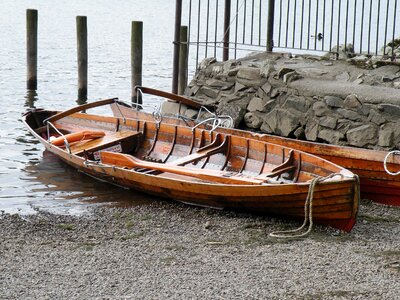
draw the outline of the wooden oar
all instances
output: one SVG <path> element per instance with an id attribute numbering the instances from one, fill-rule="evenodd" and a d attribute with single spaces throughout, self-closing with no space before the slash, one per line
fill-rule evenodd
<path id="1" fill-rule="evenodd" d="M 236 173 L 214 170 L 209 170 L 189 168 L 178 166 L 174 166 L 144 161 L 136 158 L 130 155 L 112 152 L 102 151 L 100 154 L 102 163 L 123 167 L 134 168 L 142 168 L 149 169 L 176 174 L 192 177 L 208 181 L 226 184 L 235 184 L 258 185 L 262 184 L 265 181 L 258 179 L 245 177 L 240 175 L 236 175 Z"/>

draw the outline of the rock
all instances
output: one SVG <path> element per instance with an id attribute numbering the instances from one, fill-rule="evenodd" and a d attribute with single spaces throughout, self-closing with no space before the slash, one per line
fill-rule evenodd
<path id="1" fill-rule="evenodd" d="M 384 83 L 393 81 L 394 80 L 398 77 L 394 75 L 383 75 L 381 79 Z"/>
<path id="2" fill-rule="evenodd" d="M 283 78 L 284 75 L 290 73 L 295 72 L 295 70 L 290 68 L 282 67 L 284 68 L 282 68 L 278 71 L 277 76 L 279 78 Z"/>
<path id="3" fill-rule="evenodd" d="M 302 76 L 300 75 L 295 71 L 291 72 L 290 72 L 283 75 L 283 82 L 288 83 L 292 82 L 301 78 Z"/>
<path id="4" fill-rule="evenodd" d="M 216 58 L 214 57 L 209 57 L 211 58 L 206 58 L 201 61 L 199 65 L 199 69 L 202 70 L 206 69 L 207 67 L 216 62 Z"/>
<path id="5" fill-rule="evenodd" d="M 195 119 L 198 113 L 198 111 L 197 110 L 188 108 L 183 114 L 185 116 L 191 119 Z"/>
<path id="6" fill-rule="evenodd" d="M 356 112 L 351 110 L 345 109 L 340 109 L 340 107 L 337 111 L 340 115 L 347 119 L 354 121 L 361 121 L 362 119 L 362 117 Z"/>
<path id="7" fill-rule="evenodd" d="M 273 109 L 275 108 L 276 104 L 277 101 L 273 100 L 268 100 L 270 101 L 267 101 L 264 107 L 265 112 L 269 112 Z"/>
<path id="8" fill-rule="evenodd" d="M 245 123 L 248 128 L 257 129 L 259 129 L 263 123 L 263 114 L 262 114 L 255 112 L 249 112 L 244 115 L 244 119 Z"/>
<path id="9" fill-rule="evenodd" d="M 382 104 L 378 105 L 378 107 L 383 113 L 388 115 L 392 117 L 399 118 L 400 116 L 400 106 L 391 104 Z"/>
<path id="10" fill-rule="evenodd" d="M 357 79 L 353 81 L 355 85 L 356 83 L 358 85 L 363 83 L 364 81 L 364 80 L 360 78 L 358 79 Z"/>
<path id="11" fill-rule="evenodd" d="M 327 129 L 323 129 L 318 132 L 318 138 L 319 138 L 331 144 L 339 144 L 339 141 L 343 139 L 344 139 L 344 135 L 340 132 L 335 130 Z"/>
<path id="12" fill-rule="evenodd" d="M 180 108 L 180 104 L 176 102 L 168 101 L 164 101 L 161 106 L 161 113 L 164 115 L 170 115 L 175 116 L 179 114 Z"/>
<path id="13" fill-rule="evenodd" d="M 307 122 L 305 132 L 306 139 L 310 141 L 317 141 L 318 136 L 319 126 L 318 122 L 314 119 L 312 119 Z"/>
<path id="14" fill-rule="evenodd" d="M 227 115 L 231 117 L 232 117 L 234 123 L 234 127 L 238 127 L 246 113 L 246 109 L 241 105 L 235 104 L 236 103 L 231 103 L 221 102 L 218 106 L 217 110 L 217 114 L 220 115 Z"/>
<path id="15" fill-rule="evenodd" d="M 393 87 L 397 89 L 400 89 L 400 81 L 397 81 L 393 83 Z"/>
<path id="16" fill-rule="evenodd" d="M 237 81 L 242 84 L 249 87 L 261 86 L 265 81 L 263 81 L 260 75 L 260 70 L 259 68 L 251 67 L 241 67 L 237 74 Z"/>
<path id="17" fill-rule="evenodd" d="M 359 101 L 357 96 L 353 94 L 349 94 L 345 99 L 343 103 L 343 107 L 354 110 L 356 110 L 363 105 L 362 104 L 360 101 Z"/>
<path id="18" fill-rule="evenodd" d="M 386 120 L 380 113 L 373 109 L 371 109 L 368 116 L 368 121 L 369 121 L 377 125 L 380 125 L 386 122 Z"/>
<path id="19" fill-rule="evenodd" d="M 235 85 L 234 92 L 236 93 L 240 91 L 244 90 L 248 87 L 247 86 L 242 84 L 238 82 L 236 82 Z"/>
<path id="20" fill-rule="evenodd" d="M 261 86 L 261 89 L 266 95 L 271 91 L 272 87 L 270 83 L 268 82 L 267 82 Z"/>
<path id="21" fill-rule="evenodd" d="M 264 121 L 261 126 L 260 129 L 262 132 L 266 133 L 273 134 L 273 132 L 269 125 Z"/>
<path id="22" fill-rule="evenodd" d="M 336 80 L 341 81 L 349 81 L 350 77 L 350 76 L 348 72 L 344 72 L 340 74 L 335 77 Z"/>
<path id="23" fill-rule="evenodd" d="M 305 137 L 305 131 L 303 127 L 301 127 L 297 128 L 294 132 L 295 133 L 293 133 L 297 140 L 298 139 L 304 139 Z"/>
<path id="24" fill-rule="evenodd" d="M 266 59 L 263 64 L 260 70 L 260 75 L 265 78 L 268 78 L 272 73 L 276 71 L 275 68 L 275 62 L 269 59 Z"/>
<path id="25" fill-rule="evenodd" d="M 325 103 L 318 101 L 313 104 L 313 110 L 315 115 L 318 116 L 322 116 L 328 114 L 330 111 L 328 107 L 327 107 Z"/>
<path id="26" fill-rule="evenodd" d="M 342 44 L 338 46 L 334 46 L 331 50 L 330 52 L 335 53 L 337 53 L 338 58 L 341 59 L 345 59 L 350 58 L 354 56 L 354 49 L 353 45 L 349 43 L 349 44 L 346 45 Z"/>
<path id="27" fill-rule="evenodd" d="M 379 132 L 378 145 L 382 147 L 389 147 L 393 148 L 394 147 L 399 143 L 400 139 L 400 132 L 398 129 L 400 124 L 396 123 L 388 123 L 381 126 Z"/>
<path id="28" fill-rule="evenodd" d="M 350 145 L 358 147 L 364 147 L 368 145 L 368 144 L 372 144 L 372 145 L 376 144 L 378 140 L 377 133 L 377 127 L 370 124 L 366 124 L 349 130 L 346 135 L 348 141 Z"/>
<path id="29" fill-rule="evenodd" d="M 264 110 L 265 102 L 263 99 L 257 97 L 253 97 L 250 101 L 247 107 L 247 111 L 251 112 L 258 111 L 260 112 Z"/>
<path id="30" fill-rule="evenodd" d="M 308 102 L 305 98 L 299 97 L 289 96 L 286 100 L 283 106 L 283 107 L 288 109 L 292 109 L 305 113 L 309 110 L 310 106 L 310 102 Z"/>
<path id="31" fill-rule="evenodd" d="M 342 98 L 334 96 L 325 96 L 324 99 L 327 105 L 331 107 L 337 108 L 339 107 L 343 107 L 343 104 L 344 102 Z"/>
<path id="32" fill-rule="evenodd" d="M 232 82 L 228 82 L 220 80 L 212 79 L 208 79 L 210 80 L 206 80 L 206 85 L 207 85 L 212 88 L 217 88 L 222 91 L 227 90 L 233 87 L 234 83 Z"/>
<path id="33" fill-rule="evenodd" d="M 337 124 L 338 119 L 334 117 L 328 116 L 323 116 L 319 121 L 319 125 L 332 129 L 335 129 Z"/>
<path id="34" fill-rule="evenodd" d="M 197 94 L 198 96 L 203 95 L 205 96 L 216 100 L 217 96 L 218 98 L 219 90 L 210 88 L 211 87 L 204 86 L 200 88 Z"/>
<path id="35" fill-rule="evenodd" d="M 279 135 L 284 136 L 288 136 L 296 130 L 300 125 L 300 117 L 286 110 L 280 109 L 276 109 L 269 113 L 265 117 L 265 121 L 271 129 L 273 133 Z"/>

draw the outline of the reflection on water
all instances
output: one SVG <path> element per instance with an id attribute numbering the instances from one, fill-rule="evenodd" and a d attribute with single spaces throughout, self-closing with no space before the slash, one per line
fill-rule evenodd
<path id="1" fill-rule="evenodd" d="M 28 89 L 26 93 L 25 100 L 26 98 L 25 105 L 26 107 L 31 108 L 35 108 L 35 103 L 38 99 L 38 95 L 36 90 L 30 90 Z"/>

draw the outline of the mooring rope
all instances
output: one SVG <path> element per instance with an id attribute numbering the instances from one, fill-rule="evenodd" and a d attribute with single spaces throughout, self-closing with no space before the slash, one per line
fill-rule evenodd
<path id="1" fill-rule="evenodd" d="M 325 177 L 321 177 L 319 176 L 313 179 L 310 184 L 307 197 L 305 202 L 304 209 L 304 215 L 305 215 L 303 224 L 299 227 L 293 230 L 276 231 L 269 233 L 269 237 L 280 238 L 285 238 L 287 239 L 304 237 L 308 235 L 312 231 L 313 225 L 313 197 L 315 188 L 318 182 L 321 182 L 335 176 L 341 176 L 343 179 L 343 174 L 338 173 L 334 173 Z M 301 231 L 306 228 L 308 222 L 308 227 L 306 231 L 302 233 L 298 234 L 292 234 Z"/>

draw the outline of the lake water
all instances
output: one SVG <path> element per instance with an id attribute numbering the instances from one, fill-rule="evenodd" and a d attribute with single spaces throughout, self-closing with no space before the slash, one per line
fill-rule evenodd
<path id="1" fill-rule="evenodd" d="M 105 98 L 114 97 L 129 101 L 131 92 L 130 79 L 130 39 L 131 21 L 144 21 L 144 46 L 143 85 L 166 90 L 171 89 L 174 12 L 175 1 L 155 0 L 144 1 L 106 0 L 61 0 L 57 1 L 43 0 L 0 0 L 0 99 L 2 107 L 0 111 L 0 210 L 9 213 L 34 213 L 39 210 L 60 213 L 80 214 L 87 211 L 87 206 L 106 202 L 135 204 L 150 200 L 147 196 L 108 185 L 97 181 L 75 171 L 48 153 L 43 151 L 43 147 L 34 140 L 24 127 L 20 119 L 22 113 L 31 106 L 55 109 L 64 109 L 76 105 L 77 91 L 76 36 L 75 17 L 83 14 L 88 17 L 89 69 L 88 101 Z M 26 86 L 26 33 L 25 28 L 26 12 L 28 8 L 38 9 L 39 15 L 38 62 L 38 85 L 37 96 L 27 97 Z M 154 104 L 155 99 L 143 99 Z"/>

